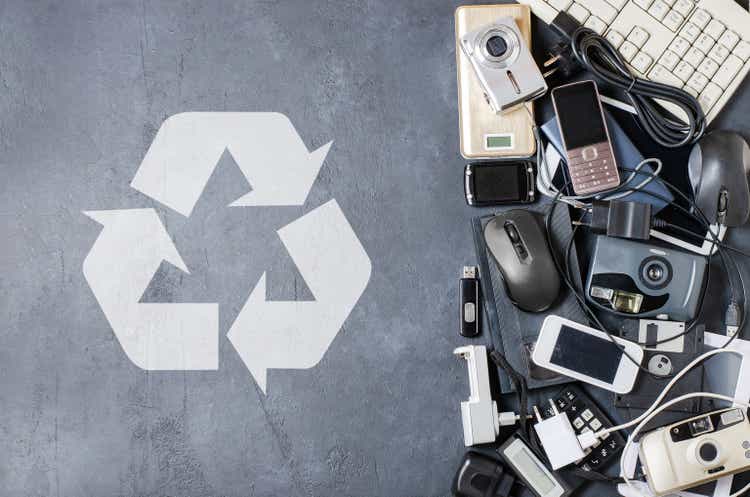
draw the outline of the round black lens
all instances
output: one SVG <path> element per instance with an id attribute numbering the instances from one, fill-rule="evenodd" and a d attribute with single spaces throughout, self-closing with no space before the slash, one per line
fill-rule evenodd
<path id="1" fill-rule="evenodd" d="M 498 36 L 492 36 L 487 40 L 486 45 L 487 51 L 491 56 L 496 57 L 500 57 L 504 55 L 508 50 L 508 46 L 506 42 L 502 37 Z"/>
<path id="2" fill-rule="evenodd" d="M 664 273 L 663 268 L 658 265 L 654 264 L 647 267 L 647 274 L 648 278 L 652 281 L 657 282 L 663 277 Z"/>
<path id="3" fill-rule="evenodd" d="M 705 442 L 699 449 L 699 454 L 701 459 L 706 462 L 710 462 L 716 459 L 718 455 L 718 450 L 714 443 L 709 442 Z"/>

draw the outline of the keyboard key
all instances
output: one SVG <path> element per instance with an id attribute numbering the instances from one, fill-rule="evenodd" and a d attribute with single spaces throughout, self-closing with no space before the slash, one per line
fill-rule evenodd
<path id="1" fill-rule="evenodd" d="M 729 56 L 730 52 L 726 47 L 722 45 L 717 43 L 711 50 L 708 54 L 710 58 L 719 64 L 722 64 L 727 57 Z"/>
<path id="2" fill-rule="evenodd" d="M 699 27 L 701 30 L 705 28 L 711 20 L 711 16 L 703 9 L 696 10 L 691 19 L 691 22 Z"/>
<path id="3" fill-rule="evenodd" d="M 710 82 L 701 94 L 698 99 L 704 112 L 708 113 L 713 106 L 714 106 L 721 96 L 723 91 L 719 86 L 715 84 Z"/>
<path id="4" fill-rule="evenodd" d="M 697 68 L 698 71 L 703 74 L 708 78 L 712 78 L 713 76 L 719 68 L 719 66 L 716 62 L 709 58 L 705 58 Z"/>
<path id="5" fill-rule="evenodd" d="M 619 10 L 621 9 L 627 4 L 628 0 L 607 0 L 608 3 L 614 7 Z"/>
<path id="6" fill-rule="evenodd" d="M 608 24 L 612 23 L 618 15 L 618 11 L 604 0 L 575 0 L 579 3 L 589 11 L 589 12 L 603 20 Z"/>
<path id="7" fill-rule="evenodd" d="M 690 0 L 677 0 L 672 8 L 679 13 L 684 17 L 687 17 L 694 7 L 695 3 Z"/>
<path id="8" fill-rule="evenodd" d="M 639 6 L 645 10 L 647 10 L 651 5 L 653 1 L 654 0 L 634 0 L 634 3 Z"/>
<path id="9" fill-rule="evenodd" d="M 734 48 L 740 40 L 739 36 L 734 32 L 730 30 L 726 30 L 719 39 L 718 42 L 725 47 L 730 50 Z"/>
<path id="10" fill-rule="evenodd" d="M 694 89 L 697 94 L 701 93 L 709 82 L 708 78 L 700 72 L 695 72 L 691 77 L 686 84 L 687 87 Z"/>
<path id="11" fill-rule="evenodd" d="M 636 25 L 632 30 L 628 36 L 627 40 L 639 48 L 642 48 L 650 36 L 648 32 L 642 28 Z"/>
<path id="12" fill-rule="evenodd" d="M 549 4 L 551 5 L 555 8 L 561 11 L 566 11 L 570 6 L 573 2 L 573 0 L 548 0 Z"/>
<path id="13" fill-rule="evenodd" d="M 738 43 L 733 52 L 733 54 L 741 59 L 746 62 L 750 57 L 750 43 L 743 40 Z"/>
<path id="14" fill-rule="evenodd" d="M 712 19 L 709 23 L 704 30 L 704 32 L 711 36 L 714 40 L 718 40 L 725 30 L 726 28 L 722 23 L 715 19 Z"/>
<path id="15" fill-rule="evenodd" d="M 708 53 L 715 43 L 714 39 L 710 36 L 706 34 L 701 34 L 693 46 L 700 50 L 704 53 Z"/>
<path id="16" fill-rule="evenodd" d="M 681 87 L 683 83 L 680 79 L 673 74 L 670 70 L 661 65 L 657 64 L 648 76 L 650 80 L 661 83 L 673 86 Z"/>
<path id="17" fill-rule="evenodd" d="M 616 30 L 610 30 L 606 35 L 607 40 L 616 48 L 619 48 L 625 40 L 624 36 Z"/>
<path id="18" fill-rule="evenodd" d="M 625 41 L 619 48 L 620 53 L 627 62 L 630 62 L 635 56 L 638 52 L 638 47 L 637 47 L 629 41 Z"/>
<path id="19" fill-rule="evenodd" d="M 603 20 L 593 15 L 589 17 L 584 25 L 594 31 L 598 34 L 602 35 L 607 28 L 607 24 Z"/>
<path id="20" fill-rule="evenodd" d="M 691 22 L 686 23 L 681 32 L 680 35 L 684 38 L 690 43 L 692 43 L 700 36 L 701 32 L 701 28 Z"/>
<path id="21" fill-rule="evenodd" d="M 655 18 L 660 21 L 666 16 L 670 9 L 668 5 L 662 0 L 656 0 L 649 9 L 648 13 Z"/>
<path id="22" fill-rule="evenodd" d="M 676 67 L 673 74 L 677 77 L 683 82 L 686 82 L 694 72 L 694 68 L 688 63 L 682 60 Z"/>
<path id="23" fill-rule="evenodd" d="M 573 3 L 573 5 L 569 8 L 568 13 L 582 24 L 584 24 L 586 20 L 590 15 L 588 10 L 578 3 Z"/>
<path id="24" fill-rule="evenodd" d="M 743 65 L 742 61 L 737 57 L 733 55 L 729 55 L 721 65 L 716 73 L 713 77 L 713 82 L 719 86 L 725 89 L 731 84 L 737 74 L 741 69 Z"/>
<path id="25" fill-rule="evenodd" d="M 691 45 L 685 38 L 679 36 L 674 39 L 669 48 L 672 52 L 676 53 L 679 57 L 683 57 L 686 52 L 687 52 Z"/>
<path id="26" fill-rule="evenodd" d="M 598 419 L 594 419 L 590 424 L 591 428 L 595 431 L 599 430 L 602 426 L 602 424 Z"/>
<path id="27" fill-rule="evenodd" d="M 646 53 L 641 51 L 635 56 L 631 62 L 631 65 L 642 74 L 646 72 L 653 63 L 653 59 Z"/>
<path id="28" fill-rule="evenodd" d="M 679 63 L 680 57 L 675 53 L 670 50 L 667 50 L 662 57 L 659 62 L 663 66 L 668 70 L 673 70 L 675 66 Z"/>
<path id="29" fill-rule="evenodd" d="M 586 409 L 586 410 L 582 412 L 581 417 L 586 421 L 587 421 L 591 420 L 594 416 L 592 412 L 588 409 Z"/>
<path id="30" fill-rule="evenodd" d="M 692 47 L 687 53 L 684 57 L 684 61 L 690 64 L 693 68 L 697 68 L 706 56 L 702 51 L 695 47 Z"/>
<path id="31" fill-rule="evenodd" d="M 585 424 L 581 417 L 577 417 L 573 422 L 573 426 L 577 429 L 581 429 L 584 425 Z"/>
<path id="32" fill-rule="evenodd" d="M 696 90 L 691 87 L 686 85 L 686 86 L 683 87 L 683 91 L 684 90 L 695 98 L 697 99 L 699 97 L 700 93 L 700 92 Z"/>
<path id="33" fill-rule="evenodd" d="M 684 17 L 676 11 L 672 10 L 667 15 L 663 20 L 663 24 L 669 29 L 674 32 L 676 32 L 682 24 L 684 20 Z"/>

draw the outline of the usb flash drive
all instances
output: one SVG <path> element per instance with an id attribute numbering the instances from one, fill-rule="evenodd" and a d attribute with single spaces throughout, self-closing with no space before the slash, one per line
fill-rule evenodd
<path id="1" fill-rule="evenodd" d="M 460 334 L 465 337 L 475 337 L 479 335 L 481 331 L 481 321 L 480 319 L 482 310 L 480 300 L 480 294 L 479 281 L 477 277 L 477 267 L 473 266 L 465 266 L 460 281 L 459 293 L 460 295 L 460 315 L 461 321 L 460 330 Z"/>

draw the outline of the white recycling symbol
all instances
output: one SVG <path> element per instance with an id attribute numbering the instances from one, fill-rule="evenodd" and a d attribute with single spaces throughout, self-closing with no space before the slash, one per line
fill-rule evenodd
<path id="1" fill-rule="evenodd" d="M 142 303 L 138 302 L 164 260 L 189 274 L 188 269 L 154 208 L 130 209 L 89 211 L 83 212 L 104 227 L 83 262 L 83 274 L 126 355 L 137 366 L 146 370 L 216 370 L 219 364 L 219 303 Z M 263 273 L 226 335 L 262 390 L 267 391 L 267 369 L 304 369 L 314 367 L 323 357 L 368 284 L 371 273 L 371 261 L 334 198 L 278 230 L 278 234 L 314 297 L 314 301 L 267 301 L 265 272 Z M 326 156 L 331 142 L 310 153 L 288 118 L 281 113 L 225 112 L 192 112 L 173 115 L 164 121 L 131 182 L 133 188 L 189 218 L 222 154 L 228 149 L 253 189 L 230 206 L 278 206 L 303 205 Z"/>

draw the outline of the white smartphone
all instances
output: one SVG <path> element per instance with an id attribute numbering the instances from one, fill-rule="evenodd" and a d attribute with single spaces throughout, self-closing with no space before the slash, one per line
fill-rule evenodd
<path id="1" fill-rule="evenodd" d="M 637 344 L 614 336 L 615 343 L 603 332 L 555 315 L 550 315 L 543 322 L 532 356 L 532 361 L 539 366 L 601 388 L 621 394 L 627 394 L 633 389 L 639 370 L 639 366 L 643 359 L 643 349 Z M 628 359 L 627 354 L 634 360 Z"/>

